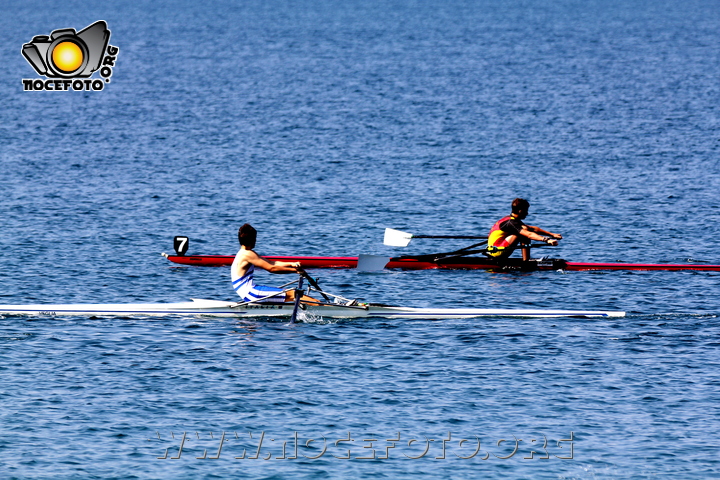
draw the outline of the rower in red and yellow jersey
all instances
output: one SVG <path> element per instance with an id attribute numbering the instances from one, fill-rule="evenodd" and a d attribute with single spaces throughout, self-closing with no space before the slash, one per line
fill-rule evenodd
<path id="1" fill-rule="evenodd" d="M 525 225 L 522 220 L 528 215 L 529 203 L 526 199 L 516 198 L 512 203 L 512 214 L 501 219 L 494 224 L 490 231 L 488 239 L 488 255 L 497 258 L 507 258 L 519 245 L 522 250 L 522 256 L 525 261 L 530 260 L 530 240 L 542 241 L 550 245 L 558 245 L 558 239 L 562 239 L 562 235 L 547 231 L 535 226 Z"/>

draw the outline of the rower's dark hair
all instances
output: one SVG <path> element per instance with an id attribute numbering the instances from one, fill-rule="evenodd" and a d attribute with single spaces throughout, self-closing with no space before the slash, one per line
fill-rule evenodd
<path id="1" fill-rule="evenodd" d="M 253 249 L 256 243 L 257 233 L 256 229 L 249 224 L 246 223 L 239 228 L 238 235 L 238 239 L 240 244 L 248 249 Z"/>
<path id="2" fill-rule="evenodd" d="M 512 205 L 512 212 L 513 214 L 517 214 L 521 211 L 523 211 L 527 213 L 529 209 L 529 202 L 526 200 L 521 198 L 517 198 L 513 200 Z"/>

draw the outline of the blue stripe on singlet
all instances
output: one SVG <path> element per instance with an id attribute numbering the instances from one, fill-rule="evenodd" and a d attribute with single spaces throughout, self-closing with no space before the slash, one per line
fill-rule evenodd
<path id="1" fill-rule="evenodd" d="M 242 286 L 252 279 L 254 271 L 254 267 L 252 264 L 244 276 L 234 281 L 233 282 L 233 286 L 235 290 L 235 291 L 239 290 Z"/>
<path id="2" fill-rule="evenodd" d="M 261 302 L 272 303 L 284 302 L 285 298 L 281 289 L 260 285 L 256 285 L 254 282 L 254 266 L 251 264 L 244 276 L 232 281 L 233 287 L 244 301 L 253 301 L 265 298 Z M 240 291 L 243 287 L 248 290 L 242 295 Z"/>

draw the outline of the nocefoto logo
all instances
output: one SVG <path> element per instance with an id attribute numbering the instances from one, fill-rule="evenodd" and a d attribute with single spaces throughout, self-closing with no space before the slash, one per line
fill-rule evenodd
<path id="1" fill-rule="evenodd" d="M 120 48 L 109 45 L 110 32 L 105 21 L 98 21 L 78 32 L 72 28 L 59 29 L 52 31 L 50 35 L 35 36 L 30 42 L 23 45 L 21 53 L 35 70 L 39 74 L 48 79 L 22 79 L 24 91 L 100 91 L 104 89 L 105 83 L 109 83 Z M 91 79 L 92 74 L 99 70 L 101 78 Z"/>

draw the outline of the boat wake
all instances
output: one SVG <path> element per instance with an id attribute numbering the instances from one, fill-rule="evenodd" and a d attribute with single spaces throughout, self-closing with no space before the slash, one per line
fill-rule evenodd
<path id="1" fill-rule="evenodd" d="M 297 321 L 304 323 L 315 324 L 322 324 L 333 323 L 324 319 L 321 315 L 312 313 L 307 311 L 302 310 L 298 312 Z"/>

